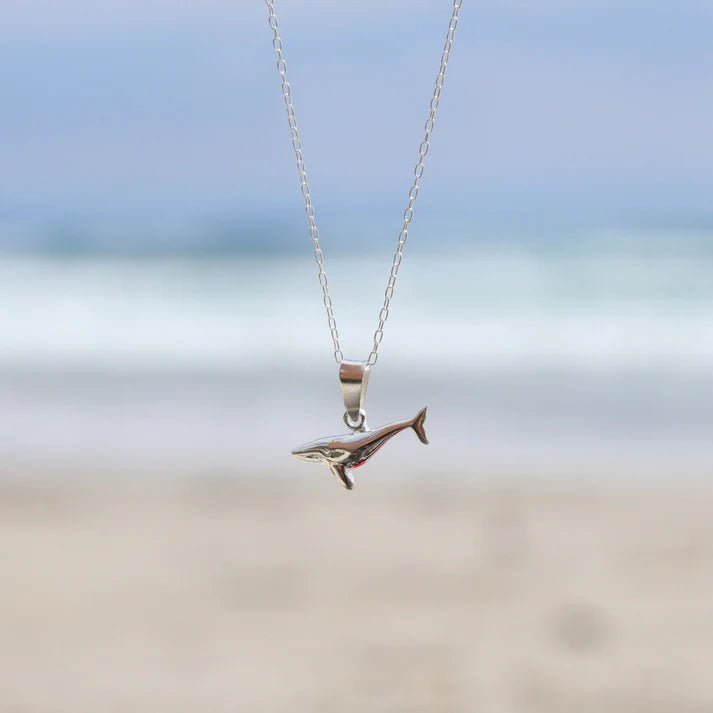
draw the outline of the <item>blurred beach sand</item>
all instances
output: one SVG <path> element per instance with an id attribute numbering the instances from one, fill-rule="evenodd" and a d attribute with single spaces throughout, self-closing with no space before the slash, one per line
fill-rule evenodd
<path id="1" fill-rule="evenodd" d="M 321 487 L 243 482 L 185 482 L 151 486 L 5 483 L 0 498 L 1 591 L 0 595 L 0 711 L 37 713 L 246 711 L 507 712 L 633 711 L 685 713 L 713 710 L 713 491 L 634 487 L 596 490 L 583 485 L 471 486 L 431 483 L 391 490 L 364 484 L 348 495 L 325 475 Z"/>

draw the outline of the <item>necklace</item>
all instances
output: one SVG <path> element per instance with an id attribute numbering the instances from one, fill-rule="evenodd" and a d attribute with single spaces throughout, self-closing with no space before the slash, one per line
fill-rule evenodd
<path id="1" fill-rule="evenodd" d="M 352 433 L 318 439 L 293 449 L 292 455 L 305 462 L 318 463 L 330 469 L 349 491 L 355 486 L 350 470 L 363 464 L 392 437 L 408 428 L 413 429 L 421 442 L 429 444 L 424 429 L 427 407 L 422 408 L 414 418 L 371 429 L 366 425 L 365 401 L 371 367 L 377 362 L 379 349 L 407 239 L 409 227 L 414 215 L 414 205 L 419 192 L 419 183 L 424 171 L 424 160 L 430 148 L 430 138 L 435 126 L 435 115 L 438 108 L 461 6 L 463 0 L 453 0 L 453 6 L 432 98 L 429 107 L 429 114 L 424 126 L 424 137 L 419 147 L 419 156 L 413 172 L 414 180 L 408 193 L 408 203 L 403 215 L 403 221 L 392 263 L 371 351 L 366 361 L 345 360 L 339 342 L 339 336 L 316 223 L 292 98 L 290 85 L 286 77 L 287 66 L 284 56 L 283 44 L 278 32 L 278 22 L 273 0 L 266 0 L 269 16 L 268 24 L 273 34 L 272 46 L 277 56 L 276 66 L 281 79 L 281 86 L 305 207 L 322 296 L 333 346 L 333 355 L 339 367 L 339 377 L 345 409 L 343 420 Z"/>

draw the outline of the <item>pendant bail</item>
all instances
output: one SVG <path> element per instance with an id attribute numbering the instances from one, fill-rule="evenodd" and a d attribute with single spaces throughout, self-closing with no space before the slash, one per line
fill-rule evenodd
<path id="1" fill-rule="evenodd" d="M 371 365 L 364 361 L 355 361 L 343 360 L 339 367 L 339 376 L 342 394 L 346 411 L 344 420 L 347 425 L 354 429 L 364 429 L 366 417 L 364 409 Z"/>

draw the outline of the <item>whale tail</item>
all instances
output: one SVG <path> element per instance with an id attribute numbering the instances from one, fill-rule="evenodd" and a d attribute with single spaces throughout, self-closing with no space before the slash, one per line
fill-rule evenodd
<path id="1" fill-rule="evenodd" d="M 422 443 L 427 444 L 429 443 L 425 432 L 424 425 L 427 413 L 427 405 L 418 413 L 411 424 L 411 426 Z"/>

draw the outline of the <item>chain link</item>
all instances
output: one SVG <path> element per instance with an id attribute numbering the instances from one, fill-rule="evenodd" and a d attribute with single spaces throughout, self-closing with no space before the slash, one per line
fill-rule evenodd
<path id="1" fill-rule="evenodd" d="M 378 349 L 383 339 L 384 327 L 389 315 L 390 305 L 408 236 L 409 225 L 414 216 L 414 205 L 419 192 L 419 184 L 424 172 L 424 161 L 430 148 L 430 138 L 435 126 L 435 115 L 438 108 L 459 16 L 463 0 L 453 0 L 453 9 L 449 23 L 434 90 L 429 107 L 429 114 L 424 126 L 425 135 L 419 147 L 419 157 L 413 172 L 414 180 L 408 194 L 408 203 L 403 215 L 403 221 L 384 294 L 384 301 L 378 317 L 378 325 L 373 338 L 373 346 L 366 363 L 373 366 L 378 360 Z M 287 65 L 283 55 L 283 45 L 278 33 L 278 21 L 274 7 L 274 0 L 265 0 L 269 11 L 269 26 L 273 33 L 273 48 L 278 58 L 276 65 L 281 78 L 281 86 L 287 114 L 293 148 L 297 161 L 301 190 L 304 200 L 310 235 L 313 244 L 315 261 L 318 267 L 318 277 L 321 288 L 334 350 L 334 357 L 338 364 L 343 360 L 333 306 L 328 287 L 327 276 L 324 270 L 323 255 L 319 241 L 319 233 L 315 220 L 315 213 L 311 198 L 292 99 L 290 85 L 286 78 Z"/>
<path id="2" fill-rule="evenodd" d="M 322 291 L 324 303 L 334 350 L 334 358 L 338 364 L 342 362 L 343 356 L 339 342 L 339 336 L 331 297 L 329 292 L 327 276 L 324 270 L 323 255 L 319 240 L 319 232 L 315 219 L 315 212 L 312 202 L 302 151 L 302 146 L 298 131 L 294 107 L 292 102 L 290 85 L 286 78 L 287 65 L 283 55 L 283 48 L 281 39 L 278 33 L 278 20 L 275 13 L 273 0 L 266 0 L 269 13 L 269 25 L 273 33 L 273 39 L 272 44 L 278 59 L 276 65 L 281 78 L 281 88 L 287 114 L 293 149 L 296 157 L 302 195 L 304 200 L 306 214 L 309 226 L 309 233 L 313 244 L 314 258 L 318 268 L 318 278 Z"/>

